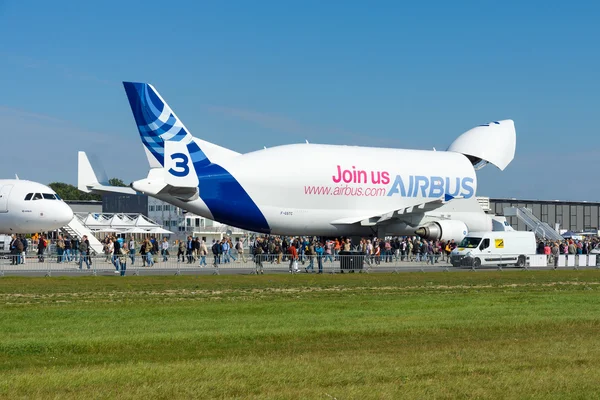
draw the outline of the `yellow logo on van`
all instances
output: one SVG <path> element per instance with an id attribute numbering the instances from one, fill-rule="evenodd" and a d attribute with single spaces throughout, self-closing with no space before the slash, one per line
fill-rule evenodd
<path id="1" fill-rule="evenodd" d="M 504 248 L 504 240 L 502 239 L 495 239 L 495 247 L 498 248 Z"/>

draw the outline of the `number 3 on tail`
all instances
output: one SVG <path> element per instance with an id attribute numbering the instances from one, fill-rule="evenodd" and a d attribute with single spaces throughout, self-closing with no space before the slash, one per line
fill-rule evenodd
<path id="1" fill-rule="evenodd" d="M 175 166 L 178 169 L 170 168 L 168 172 L 174 176 L 179 177 L 186 177 L 189 173 L 190 169 L 188 165 L 189 159 L 187 155 L 183 153 L 174 153 L 170 156 L 172 160 L 176 161 Z"/>

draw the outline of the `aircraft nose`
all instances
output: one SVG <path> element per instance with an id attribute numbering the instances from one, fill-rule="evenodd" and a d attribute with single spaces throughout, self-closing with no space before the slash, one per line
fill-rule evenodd
<path id="1" fill-rule="evenodd" d="M 59 222 L 63 224 L 63 226 L 69 224 L 73 218 L 74 214 L 71 208 L 68 204 L 62 202 L 62 206 L 59 213 L 58 218 Z"/>

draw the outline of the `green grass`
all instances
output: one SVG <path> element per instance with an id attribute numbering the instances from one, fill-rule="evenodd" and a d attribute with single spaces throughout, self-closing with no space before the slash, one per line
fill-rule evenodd
<path id="1" fill-rule="evenodd" d="M 237 276 L 0 278 L 0 398 L 54 398 L 58 399 L 107 398 L 275 398 L 279 399 L 516 398 L 600 398 L 600 270 L 579 271 L 524 271 L 327 275 L 297 275 Z"/>

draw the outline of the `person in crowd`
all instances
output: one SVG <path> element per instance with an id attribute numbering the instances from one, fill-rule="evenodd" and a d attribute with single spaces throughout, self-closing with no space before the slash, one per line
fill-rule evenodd
<path id="1" fill-rule="evenodd" d="M 152 244 L 151 240 L 147 239 L 145 241 L 146 248 L 147 250 L 146 255 L 146 259 L 147 267 L 153 267 L 155 262 L 154 259 L 154 255 L 157 254 L 156 247 L 156 242 Z"/>
<path id="2" fill-rule="evenodd" d="M 10 247 L 11 261 L 11 265 L 16 265 L 20 263 L 21 254 L 21 250 L 18 249 L 21 248 L 22 250 L 22 244 L 21 242 L 17 236 L 13 234 L 11 237 L 11 241 L 9 247 Z"/>
<path id="3" fill-rule="evenodd" d="M 214 260 L 213 261 L 213 267 L 218 268 L 220 264 L 221 260 L 222 250 L 222 246 L 221 242 L 214 239 L 213 238 L 213 243 L 211 249 L 213 256 Z"/>
<path id="4" fill-rule="evenodd" d="M 547 241 L 545 244 L 544 242 L 544 253 L 546 256 L 547 261 L 548 265 L 550 265 L 552 260 L 551 259 L 552 252 L 549 241 L 548 243 Z"/>
<path id="5" fill-rule="evenodd" d="M 228 237 L 227 239 L 228 247 L 228 254 L 230 259 L 233 259 L 233 261 L 237 261 L 237 257 L 232 253 L 232 243 L 231 238 Z"/>
<path id="6" fill-rule="evenodd" d="M 148 259 L 148 255 L 151 251 L 151 250 L 147 244 L 147 240 L 143 240 L 140 247 L 139 253 L 141 257 L 142 261 L 142 267 L 146 267 L 146 264 Z"/>
<path id="7" fill-rule="evenodd" d="M 376 240 L 374 240 L 373 249 L 373 258 L 375 262 L 376 265 L 379 265 L 381 260 L 381 246 L 380 246 L 378 241 Z"/>
<path id="8" fill-rule="evenodd" d="M 76 237 L 72 237 L 71 240 L 71 245 L 72 261 L 76 263 L 80 262 L 79 261 L 79 239 Z"/>
<path id="9" fill-rule="evenodd" d="M 26 255 L 28 248 L 28 240 L 24 236 L 20 236 L 20 239 L 22 243 L 23 247 L 23 249 L 21 253 L 21 259 L 20 264 L 25 264 L 26 262 Z"/>
<path id="10" fill-rule="evenodd" d="M 242 241 L 239 237 L 236 242 L 235 249 L 237 253 L 239 259 L 244 263 L 247 261 L 244 252 L 244 246 Z"/>
<path id="11" fill-rule="evenodd" d="M 109 252 L 109 247 L 110 237 L 108 236 L 102 240 L 103 247 L 103 251 L 105 255 L 105 261 L 108 263 L 111 258 L 111 254 Z"/>
<path id="12" fill-rule="evenodd" d="M 197 237 L 194 239 L 193 248 L 194 248 L 193 255 L 193 262 L 195 263 L 198 258 L 199 260 L 200 256 L 200 239 L 201 238 Z"/>
<path id="13" fill-rule="evenodd" d="M 115 268 L 115 273 L 118 274 L 120 270 L 120 264 L 121 248 L 121 244 L 115 237 L 111 237 L 110 242 L 111 240 L 111 245 L 108 246 L 112 247 L 112 262 Z"/>
<path id="14" fill-rule="evenodd" d="M 325 244 L 325 256 L 323 261 L 326 262 L 328 259 L 332 264 L 333 262 L 333 254 L 334 242 L 330 240 L 327 240 Z"/>
<path id="15" fill-rule="evenodd" d="M 37 252 L 38 258 L 38 262 L 44 262 L 44 254 L 48 245 L 48 242 L 45 235 L 40 235 L 38 242 L 38 254 Z"/>
<path id="16" fill-rule="evenodd" d="M 160 245 L 158 240 L 153 236 L 150 240 L 152 247 L 152 255 L 154 256 L 160 254 Z M 153 263 L 157 261 L 153 259 Z"/>
<path id="17" fill-rule="evenodd" d="M 192 237 L 188 235 L 186 245 L 186 250 L 187 262 L 188 264 L 192 264 L 193 262 L 193 249 L 194 249 Z"/>
<path id="18" fill-rule="evenodd" d="M 262 274 L 264 273 L 263 266 L 263 262 L 264 250 L 261 238 L 257 238 L 254 244 L 254 248 L 253 251 L 255 266 L 255 270 L 257 274 Z"/>
<path id="19" fill-rule="evenodd" d="M 71 260 L 71 241 L 70 237 L 66 236 L 65 238 L 64 236 L 64 242 L 63 261 L 66 262 L 70 262 Z"/>
<path id="20" fill-rule="evenodd" d="M 290 246 L 289 246 L 287 251 L 289 259 L 289 271 L 290 273 L 294 273 L 298 269 L 298 265 L 297 265 L 299 258 L 298 252 L 297 249 L 297 242 L 295 239 Z"/>
<path id="21" fill-rule="evenodd" d="M 314 249 L 314 245 L 313 243 L 309 243 L 309 244 L 305 250 L 305 256 L 308 261 L 309 265 L 305 268 L 305 272 L 308 273 L 309 271 L 308 272 L 309 268 L 313 273 L 314 271 L 314 256 L 315 254 Z"/>
<path id="22" fill-rule="evenodd" d="M 134 237 L 132 236 L 131 236 L 128 243 L 128 247 L 129 257 L 131 261 L 131 265 L 133 266 L 135 262 L 136 248 L 136 242 Z"/>
<path id="23" fill-rule="evenodd" d="M 200 243 L 199 256 L 200 260 L 199 265 L 201 267 L 207 266 L 206 257 L 208 253 L 207 247 L 205 241 L 203 240 L 202 239 Z"/>
<path id="24" fill-rule="evenodd" d="M 80 253 L 79 262 L 79 270 L 83 270 L 83 262 L 85 262 L 88 270 L 89 269 L 91 268 L 90 259 L 90 250 L 89 241 L 87 235 L 84 235 L 81 240 L 79 244 L 79 255 Z"/>
<path id="25" fill-rule="evenodd" d="M 127 265 L 128 251 L 128 247 L 127 243 L 123 242 L 118 255 L 118 261 L 120 265 L 120 276 L 125 276 L 126 272 Z"/>
<path id="26" fill-rule="evenodd" d="M 425 241 L 425 250 L 428 257 L 427 259 L 427 263 L 430 263 L 432 266 L 435 262 L 435 257 L 434 244 L 432 240 L 428 240 L 430 241 Z"/>
<path id="27" fill-rule="evenodd" d="M 318 274 L 322 274 L 323 272 L 323 259 L 324 249 L 319 241 L 318 241 L 314 247 L 314 251 L 317 259 L 318 270 Z"/>
<path id="28" fill-rule="evenodd" d="M 230 262 L 230 256 L 229 258 L 230 249 L 228 241 L 224 239 L 222 242 L 222 246 L 223 262 L 225 264 Z"/>
<path id="29" fill-rule="evenodd" d="M 536 254 L 544 254 L 545 245 L 543 241 L 540 241 L 538 244 Z"/>
<path id="30" fill-rule="evenodd" d="M 384 244 L 385 254 L 385 262 L 388 263 L 392 262 L 392 257 L 393 255 L 392 250 L 392 246 L 389 240 L 385 240 Z"/>
<path id="31" fill-rule="evenodd" d="M 56 242 L 57 258 L 57 263 L 59 263 L 59 264 L 63 262 L 63 259 L 65 244 L 63 237 L 59 235 Z"/>
<path id="32" fill-rule="evenodd" d="M 386 248 L 386 244 L 385 240 L 381 239 L 378 241 L 379 249 L 379 254 L 380 262 L 387 262 L 386 259 L 386 255 L 387 251 Z"/>
<path id="33" fill-rule="evenodd" d="M 167 238 L 165 236 L 161 244 L 161 253 L 163 257 L 163 262 L 167 262 L 169 253 L 168 251 L 169 247 L 169 243 Z"/>
<path id="34" fill-rule="evenodd" d="M 373 261 L 373 246 L 372 241 L 369 239 L 365 241 L 365 251 L 364 249 L 365 255 L 365 261 L 368 265 L 372 265 Z"/>
<path id="35" fill-rule="evenodd" d="M 182 240 L 180 240 L 178 244 L 177 262 L 181 262 L 185 261 L 185 252 L 186 242 Z"/>

